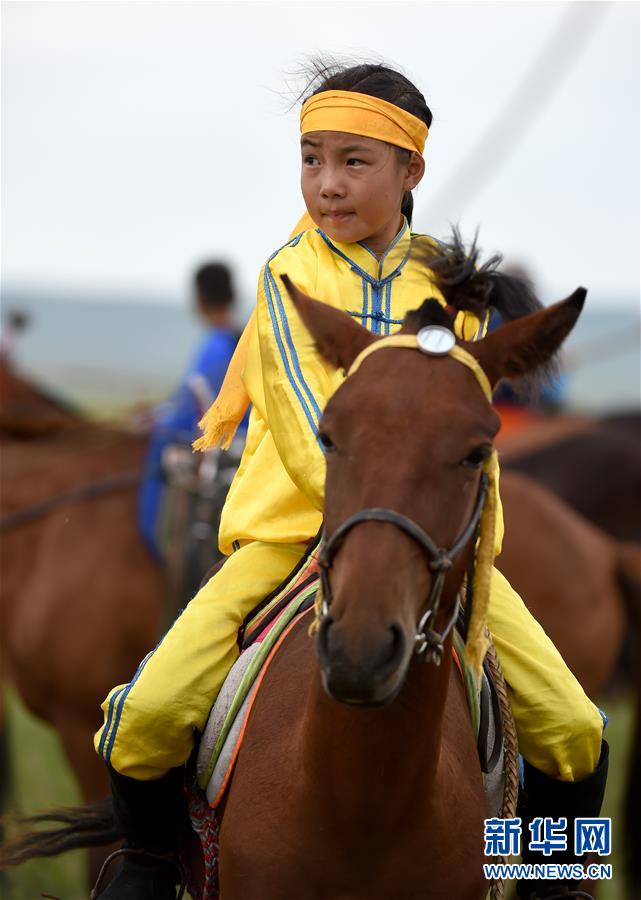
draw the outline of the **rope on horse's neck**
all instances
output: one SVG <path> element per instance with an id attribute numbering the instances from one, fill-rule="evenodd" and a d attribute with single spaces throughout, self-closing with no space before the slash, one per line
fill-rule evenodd
<path id="1" fill-rule="evenodd" d="M 495 552 L 495 541 L 498 503 L 498 479 L 499 471 L 497 453 L 494 449 L 484 464 L 484 470 L 488 478 L 488 491 L 480 521 L 479 534 L 472 585 L 474 601 L 466 638 L 465 653 L 466 662 L 479 679 L 483 661 L 488 645 L 486 626 L 486 619 L 490 595 L 491 581 Z"/>
<path id="2" fill-rule="evenodd" d="M 518 752 L 518 743 L 515 724 L 505 681 L 495 647 L 490 638 L 487 650 L 487 660 L 500 701 L 503 725 L 504 756 L 503 760 L 504 778 L 503 800 L 500 813 L 500 817 L 505 819 L 512 818 L 516 815 L 519 787 Z M 505 893 L 505 883 L 503 879 L 497 879 L 492 882 L 490 894 L 491 900 L 503 900 Z M 503 857 L 498 862 L 507 863 L 507 857 Z"/>

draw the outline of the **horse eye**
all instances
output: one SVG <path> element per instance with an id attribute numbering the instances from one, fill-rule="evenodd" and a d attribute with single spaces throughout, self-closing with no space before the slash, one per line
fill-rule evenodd
<path id="1" fill-rule="evenodd" d="M 318 438 L 323 448 L 326 452 L 333 452 L 336 448 L 333 442 L 330 437 L 327 433 L 323 431 L 318 431 Z"/>
<path id="2" fill-rule="evenodd" d="M 461 461 L 461 465 L 468 468 L 479 468 L 488 457 L 490 455 L 492 447 L 486 444 L 475 448 Z"/>

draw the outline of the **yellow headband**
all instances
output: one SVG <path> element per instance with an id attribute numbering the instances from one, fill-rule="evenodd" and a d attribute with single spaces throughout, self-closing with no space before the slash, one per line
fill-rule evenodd
<path id="1" fill-rule="evenodd" d="M 480 535 L 476 550 L 476 559 L 473 581 L 473 608 L 469 623 L 465 648 L 466 661 L 476 676 L 480 678 L 483 659 L 489 642 L 487 637 L 486 618 L 489 601 L 491 576 L 496 550 L 496 540 L 499 468 L 497 453 L 494 449 L 483 466 L 488 479 L 488 492 L 480 521 Z M 418 335 L 395 335 L 378 340 L 368 346 L 355 358 L 348 372 L 348 377 L 357 370 L 365 358 L 375 351 L 387 348 L 407 348 L 423 351 L 418 340 Z M 489 381 L 477 358 L 458 345 L 454 345 L 446 354 L 469 368 L 475 376 L 488 402 L 492 404 L 492 389 Z"/>
<path id="2" fill-rule="evenodd" d="M 370 95 L 349 91 L 332 90 L 321 92 L 312 96 L 303 104 L 300 115 L 300 127 L 301 135 L 316 131 L 337 131 L 360 135 L 383 141 L 422 154 L 428 133 L 427 125 L 417 117 L 393 104 Z"/>

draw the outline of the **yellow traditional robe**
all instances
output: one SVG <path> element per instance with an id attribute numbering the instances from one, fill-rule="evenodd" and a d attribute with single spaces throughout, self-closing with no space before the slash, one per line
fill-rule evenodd
<path id="1" fill-rule="evenodd" d="M 387 335 L 399 330 L 407 312 L 419 307 L 430 296 L 445 304 L 442 296 L 430 280 L 428 270 L 412 251 L 427 238 L 411 234 L 407 222 L 379 261 L 365 245 L 336 243 L 318 229 L 305 230 L 270 257 L 260 274 L 257 295 L 257 328 L 250 338 L 243 380 L 252 404 L 246 447 L 223 511 L 219 535 L 220 550 L 227 555 L 236 547 L 253 540 L 290 543 L 304 541 L 315 535 L 321 526 L 326 462 L 317 438 L 318 423 L 326 403 L 345 377 L 320 357 L 280 278 L 285 273 L 306 294 L 345 311 L 374 334 Z M 458 336 L 471 341 L 483 334 L 486 326 L 470 313 L 459 313 L 455 325 Z"/>

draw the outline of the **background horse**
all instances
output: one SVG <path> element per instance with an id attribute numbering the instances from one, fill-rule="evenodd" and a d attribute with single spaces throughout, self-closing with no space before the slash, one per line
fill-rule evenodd
<path id="1" fill-rule="evenodd" d="M 109 791 L 105 767 L 93 750 L 92 737 L 101 722 L 100 702 L 115 683 L 126 681 L 160 636 L 164 597 L 162 572 L 146 551 L 136 526 L 136 496 L 146 450 L 146 440 L 123 431 L 88 423 L 79 414 L 11 373 L 5 362 L 0 369 L 3 401 L 0 411 L 2 464 L 0 468 L 1 530 L 0 551 L 0 656 L 3 662 L 3 677 L 11 682 L 30 711 L 56 729 L 86 802 L 99 799 Z M 105 853 L 94 850 L 94 873 Z"/>
<path id="2" fill-rule="evenodd" d="M 560 416 L 534 424 L 524 431 L 507 437 L 500 442 L 502 463 L 505 468 L 520 472 L 541 482 L 594 524 L 620 540 L 641 541 L 641 461 L 639 455 L 641 444 L 641 414 L 636 411 L 604 417 L 596 421 Z"/>
<path id="3" fill-rule="evenodd" d="M 545 487 L 524 476 L 508 470 L 501 474 L 501 492 L 505 521 L 503 549 L 495 564 L 519 593 L 561 652 L 566 662 L 589 695 L 593 697 L 603 690 L 615 673 L 625 641 L 631 639 L 635 658 L 641 648 L 641 545 L 617 541 L 582 517 Z M 637 665 L 629 675 L 636 690 L 641 693 L 641 673 Z"/>

